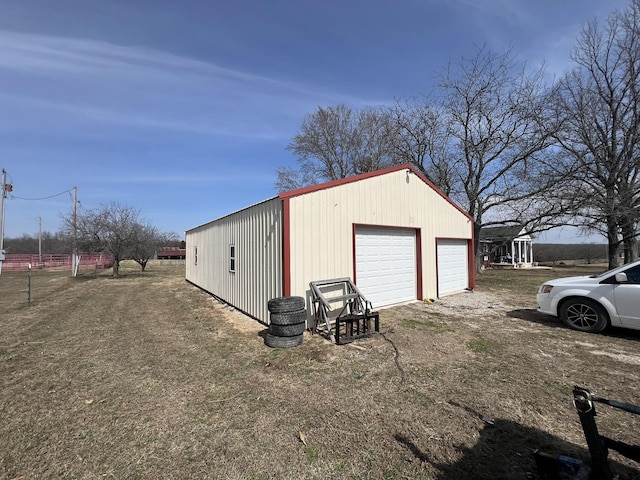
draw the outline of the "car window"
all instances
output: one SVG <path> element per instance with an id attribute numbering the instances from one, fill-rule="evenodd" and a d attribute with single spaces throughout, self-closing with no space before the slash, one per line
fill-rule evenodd
<path id="1" fill-rule="evenodd" d="M 626 273 L 629 285 L 630 284 L 640 284 L 640 265 L 631 268 L 625 271 L 624 273 Z"/>

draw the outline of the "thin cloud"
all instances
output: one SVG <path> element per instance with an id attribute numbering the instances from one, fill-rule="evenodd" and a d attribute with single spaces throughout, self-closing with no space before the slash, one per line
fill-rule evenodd
<path id="1" fill-rule="evenodd" d="M 321 104 L 341 102 L 364 105 L 366 100 L 307 87 L 293 81 L 276 79 L 224 67 L 211 63 L 141 47 L 125 47 L 98 41 L 0 31 L 0 71 L 4 71 L 7 85 L 1 98 L 5 103 L 11 102 L 17 110 L 22 106 L 34 109 L 56 110 L 71 122 L 75 117 L 129 127 L 164 129 L 200 134 L 233 136 L 266 139 L 291 136 L 291 125 L 298 124 L 303 114 Z M 283 133 L 277 129 L 286 125 Z M 27 88 L 23 78 L 29 79 Z"/>
<path id="2" fill-rule="evenodd" d="M 92 40 L 39 35 L 5 31 L 0 31 L 0 66 L 9 69 L 46 73 L 62 73 L 102 75 L 108 73 L 133 75 L 137 78 L 147 77 L 173 79 L 177 77 L 194 76 L 227 80 L 270 84 L 286 88 L 295 88 L 295 84 L 218 66 L 214 64 L 142 47 L 127 47 Z"/>
<path id="3" fill-rule="evenodd" d="M 259 174 L 251 174 L 243 171 L 210 174 L 188 175 L 177 173 L 166 175 L 159 174 L 155 175 L 130 173 L 120 176 L 100 176 L 99 179 L 105 183 L 162 184 L 179 184 L 183 186 L 186 184 L 238 184 L 269 183 L 273 183 L 273 175 Z"/>
<path id="4" fill-rule="evenodd" d="M 475 0 L 456 0 L 455 2 L 463 10 L 469 12 L 475 11 L 483 17 L 482 20 L 492 19 L 492 23 L 509 24 L 507 25 L 516 26 L 530 23 L 531 16 L 528 6 L 531 5 L 527 2 L 519 2 L 511 0 L 485 0 L 479 2 Z"/>
<path id="5" fill-rule="evenodd" d="M 212 64 L 144 48 L 124 47 L 92 41 L 0 32 L 0 72 L 4 72 L 3 93 L 0 97 L 7 121 L 1 122 L 3 130 L 17 133 L 33 131 L 54 132 L 61 138 L 111 137 L 115 128 L 120 138 L 133 135 L 136 131 L 161 132 L 258 140 L 284 140 L 291 136 L 304 114 L 320 104 L 336 103 L 338 97 L 304 88 L 295 83 L 225 68 Z"/>

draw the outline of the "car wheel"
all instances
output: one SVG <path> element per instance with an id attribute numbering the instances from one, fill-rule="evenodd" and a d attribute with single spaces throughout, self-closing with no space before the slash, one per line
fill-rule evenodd
<path id="1" fill-rule="evenodd" d="M 559 315 L 562 322 L 570 328 L 585 332 L 594 333 L 598 333 L 602 331 L 607 327 L 609 322 L 607 313 L 602 306 L 594 301 L 584 298 L 576 298 L 565 301 L 560 308 Z"/>

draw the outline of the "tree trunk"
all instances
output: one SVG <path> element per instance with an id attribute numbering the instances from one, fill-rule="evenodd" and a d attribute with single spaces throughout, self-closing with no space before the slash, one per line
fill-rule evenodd
<path id="1" fill-rule="evenodd" d="M 629 223 L 625 223 L 622 228 L 622 232 L 624 249 L 624 262 L 625 264 L 633 262 L 637 257 L 637 241 L 636 232 L 633 224 Z"/>
<path id="2" fill-rule="evenodd" d="M 610 217 L 606 220 L 608 221 L 607 226 L 608 254 L 608 263 L 609 269 L 619 266 L 619 257 L 618 253 L 620 242 L 618 238 L 618 228 L 617 223 L 614 218 Z"/>
<path id="3" fill-rule="evenodd" d="M 474 238 L 473 247 L 475 255 L 474 254 L 475 260 L 475 268 L 477 274 L 482 274 L 482 267 L 483 263 L 482 258 L 482 253 L 480 250 L 480 240 L 479 242 L 481 226 L 477 223 L 474 223 Z"/>
<path id="4" fill-rule="evenodd" d="M 118 258 L 114 258 L 113 269 L 113 276 L 115 277 L 119 277 L 119 264 L 120 260 Z"/>

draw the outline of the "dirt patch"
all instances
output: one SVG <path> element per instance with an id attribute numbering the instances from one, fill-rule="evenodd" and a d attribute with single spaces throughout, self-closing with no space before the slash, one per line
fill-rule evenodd
<path id="1" fill-rule="evenodd" d="M 234 329 L 243 333 L 256 333 L 261 332 L 267 329 L 267 327 L 256 320 L 244 314 L 233 307 L 217 300 L 212 297 L 211 302 L 213 305 L 213 316 L 222 316 L 229 324 Z"/>
<path id="2" fill-rule="evenodd" d="M 588 460 L 585 441 L 571 399 L 573 385 L 581 385 L 604 397 L 637 404 L 640 397 L 640 373 L 635 362 L 640 335 L 623 331 L 593 336 L 571 331 L 534 311 L 535 286 L 543 279 L 516 272 L 500 272 L 500 276 L 483 275 L 477 292 L 442 298 L 431 305 L 417 303 L 381 310 L 381 333 L 346 346 L 336 346 L 319 336 L 306 333 L 301 347 L 275 350 L 264 345 L 264 326 L 213 301 L 209 296 L 185 282 L 182 269 L 156 265 L 143 274 L 124 268 L 122 278 L 99 277 L 70 282 L 30 308 L 10 307 L 0 317 L 3 340 L 0 346 L 0 418 L 0 478 L 171 478 L 440 479 L 536 479 L 532 451 L 539 448 Z M 638 445 L 640 425 L 631 415 L 604 407 L 598 410 L 600 431 L 613 438 Z M 640 478 L 636 464 L 612 452 L 611 463 L 619 480 Z"/>

